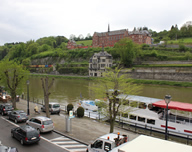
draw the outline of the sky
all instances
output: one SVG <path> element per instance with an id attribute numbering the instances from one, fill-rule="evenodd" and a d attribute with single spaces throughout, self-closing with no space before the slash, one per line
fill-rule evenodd
<path id="1" fill-rule="evenodd" d="M 85 38 L 88 34 L 92 35 L 96 32 L 107 32 L 109 23 L 111 31 L 123 29 L 127 29 L 131 32 L 136 27 L 148 27 L 148 29 L 159 32 L 165 30 L 170 30 L 171 26 L 177 24 L 179 28 L 188 21 L 192 21 L 192 0 L 0 0 L 0 45 L 4 45 L 4 43 L 21 42 L 25 43 L 30 40 L 36 40 L 43 37 L 56 36 L 64 36 L 69 39 L 71 34 L 75 35 L 77 38 L 81 33 Z"/>

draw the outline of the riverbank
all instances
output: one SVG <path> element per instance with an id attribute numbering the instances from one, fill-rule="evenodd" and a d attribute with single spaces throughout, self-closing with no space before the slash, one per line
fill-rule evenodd
<path id="1" fill-rule="evenodd" d="M 60 115 L 54 114 L 50 116 L 54 123 L 55 129 L 65 135 L 66 135 L 83 142 L 87 144 L 88 144 L 92 143 L 95 139 L 102 135 L 109 133 L 109 128 L 110 128 L 109 124 L 105 122 L 99 121 L 85 117 L 81 118 L 74 117 L 76 118 L 71 119 L 71 130 L 70 132 L 66 132 L 66 118 L 68 115 L 64 112 L 63 111 Z M 120 128 L 115 127 L 114 129 L 114 133 L 116 133 L 120 132 L 120 134 L 124 134 L 128 135 L 129 140 L 132 140 L 138 136 L 140 134 L 136 134 L 132 132 L 124 130 Z M 40 115 L 44 116 L 47 115 L 43 112 L 40 112 L 40 114 L 35 114 L 34 109 L 35 103 L 31 102 L 29 104 L 30 109 L 30 113 L 29 118 Z M 27 112 L 27 101 L 22 99 L 21 98 L 19 102 L 17 102 L 17 109 L 21 109 Z M 42 105 L 38 105 L 39 110 L 41 106 Z"/>
<path id="2" fill-rule="evenodd" d="M 162 80 L 158 80 L 144 79 L 134 79 L 134 83 L 143 84 L 158 85 L 176 86 L 179 87 L 192 87 L 192 82 L 175 81 Z M 71 79 L 82 79 L 91 80 L 95 80 L 99 78 L 102 78 L 100 77 L 92 77 L 86 76 L 70 75 L 61 75 L 45 74 L 38 74 L 36 73 L 34 74 L 35 73 L 31 74 L 31 76 L 38 77 L 44 77 L 49 76 L 47 77 L 54 78 L 52 77 L 56 78 Z"/>

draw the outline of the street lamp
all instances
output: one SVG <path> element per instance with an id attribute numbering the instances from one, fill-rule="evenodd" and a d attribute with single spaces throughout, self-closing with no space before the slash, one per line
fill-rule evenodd
<path id="1" fill-rule="evenodd" d="M 167 135 L 168 121 L 168 104 L 170 103 L 171 99 L 171 95 L 165 95 L 166 111 L 166 120 L 165 133 L 165 140 L 167 140 Z"/>
<path id="2" fill-rule="evenodd" d="M 27 115 L 30 115 L 29 104 L 29 80 L 27 80 Z"/>

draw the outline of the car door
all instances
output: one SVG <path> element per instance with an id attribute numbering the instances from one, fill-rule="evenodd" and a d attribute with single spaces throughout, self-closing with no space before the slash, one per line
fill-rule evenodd
<path id="1" fill-rule="evenodd" d="M 17 113 L 16 112 L 12 112 L 11 117 L 12 121 L 13 119 L 14 121 L 17 116 Z"/>
<path id="2" fill-rule="evenodd" d="M 22 134 L 22 130 L 20 128 L 16 128 L 15 133 L 15 138 L 19 140 L 21 139 Z"/>
<path id="3" fill-rule="evenodd" d="M 33 127 L 35 126 L 35 121 L 34 123 L 35 119 L 36 118 L 33 118 L 29 119 L 28 123 L 27 121 L 28 125 L 29 125 Z"/>
<path id="4" fill-rule="evenodd" d="M 103 152 L 103 141 L 101 140 L 96 140 L 91 146 L 92 152 Z"/>

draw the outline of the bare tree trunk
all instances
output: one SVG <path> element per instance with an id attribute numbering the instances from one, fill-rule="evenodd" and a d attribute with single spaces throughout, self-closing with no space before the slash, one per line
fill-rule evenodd
<path id="1" fill-rule="evenodd" d="M 54 77 L 52 80 L 49 86 L 48 77 L 45 78 L 43 78 L 45 79 L 41 78 L 42 82 L 42 85 L 44 93 L 44 98 L 45 106 L 46 116 L 50 118 L 49 105 L 49 96 L 51 93 L 50 94 L 49 90 L 53 84 L 54 80 Z"/>

